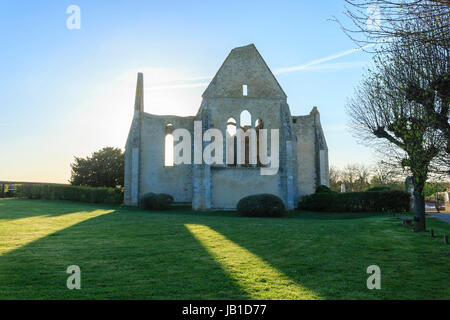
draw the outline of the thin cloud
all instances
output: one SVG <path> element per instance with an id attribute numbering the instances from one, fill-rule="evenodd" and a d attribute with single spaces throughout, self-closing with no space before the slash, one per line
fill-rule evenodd
<path id="1" fill-rule="evenodd" d="M 320 59 L 314 60 L 305 64 L 296 66 L 275 69 L 273 74 L 280 74 L 299 71 L 325 71 L 338 70 L 350 68 L 361 67 L 367 63 L 365 62 L 347 62 L 323 64 L 325 62 L 335 60 L 341 57 L 349 55 L 367 48 L 375 46 L 375 44 L 369 44 L 362 47 L 349 50 L 328 56 Z M 207 80 L 209 81 L 214 77 L 210 76 L 198 76 L 200 77 L 183 78 L 165 81 L 152 84 L 148 89 L 151 90 L 162 90 L 179 89 L 199 87 L 206 87 L 210 82 L 188 83 L 185 82 L 193 82 L 203 80 Z"/>
<path id="2" fill-rule="evenodd" d="M 346 69 L 353 68 L 359 68 L 364 66 L 367 65 L 367 61 L 357 61 L 353 62 L 350 62 L 332 63 L 309 66 L 301 70 L 304 71 L 329 71 Z"/>
<path id="3" fill-rule="evenodd" d="M 153 90 L 163 90 L 176 89 L 185 88 L 202 87 L 206 86 L 210 83 L 208 82 L 203 82 L 199 83 L 185 84 L 165 85 L 161 85 L 145 87 L 152 91 Z"/>
<path id="4" fill-rule="evenodd" d="M 362 47 L 349 50 L 339 53 L 325 57 L 320 59 L 314 60 L 308 63 L 301 65 L 289 67 L 275 69 L 274 72 L 275 74 L 279 74 L 298 71 L 305 70 L 309 70 L 307 69 L 311 67 L 322 63 L 325 62 L 334 60 L 344 56 L 346 56 L 365 49 L 371 47 L 375 46 L 375 44 L 369 44 Z"/>

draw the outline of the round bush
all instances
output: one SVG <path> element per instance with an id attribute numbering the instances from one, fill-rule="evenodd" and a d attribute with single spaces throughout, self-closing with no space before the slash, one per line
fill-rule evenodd
<path id="1" fill-rule="evenodd" d="M 283 201 L 278 197 L 274 195 L 270 194 L 260 194 L 258 195 L 254 195 L 242 198 L 237 204 L 237 208 L 238 214 L 242 216 L 253 217 L 280 217 L 284 215 L 285 207 Z"/>
<path id="2" fill-rule="evenodd" d="M 172 196 L 167 194 L 163 194 L 147 193 L 141 199 L 141 204 L 143 208 L 150 210 L 169 210 L 174 201 Z"/>
<path id="3" fill-rule="evenodd" d="M 333 192 L 328 186 L 324 185 L 320 185 L 316 188 L 315 192 L 318 193 L 333 193 Z"/>

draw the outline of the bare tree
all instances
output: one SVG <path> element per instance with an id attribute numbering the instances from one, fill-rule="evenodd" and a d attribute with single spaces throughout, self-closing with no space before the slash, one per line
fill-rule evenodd
<path id="1" fill-rule="evenodd" d="M 387 186 L 395 184 L 400 181 L 405 181 L 405 174 L 398 164 L 398 161 L 391 162 L 384 160 L 379 160 L 372 168 L 371 185 L 378 186 Z"/>
<path id="2" fill-rule="evenodd" d="M 343 168 L 340 172 L 340 181 L 345 184 L 347 191 L 352 192 L 359 192 L 364 191 L 370 186 L 369 182 L 370 176 L 370 170 L 367 166 L 360 164 L 349 164 Z"/>
<path id="3" fill-rule="evenodd" d="M 341 186 L 342 182 L 341 177 L 342 175 L 341 170 L 334 166 L 330 166 L 329 171 L 330 185 L 330 189 L 337 192 L 340 191 Z"/>
<path id="4" fill-rule="evenodd" d="M 356 191 L 355 188 L 355 183 L 357 179 L 357 165 L 353 164 L 349 164 L 342 169 L 341 174 L 342 183 L 344 183 L 346 187 L 346 191 L 348 192 L 352 192 Z"/>
<path id="5" fill-rule="evenodd" d="M 407 100 L 414 102 L 422 106 L 428 118 L 430 126 L 441 133 L 445 139 L 443 146 L 443 150 L 448 154 L 450 153 L 450 127 L 449 118 L 450 86 L 449 69 L 450 71 L 450 38 L 447 33 L 447 46 L 435 46 L 431 44 L 423 44 L 415 39 L 403 38 L 389 46 L 394 50 L 391 54 L 397 63 L 395 70 L 396 74 L 397 82 L 391 85 L 397 85 L 396 89 L 402 92 Z M 421 27 L 412 23 L 404 27 L 406 29 L 417 29 Z"/>
<path id="6" fill-rule="evenodd" d="M 357 167 L 357 171 L 356 190 L 354 191 L 364 191 L 370 187 L 369 179 L 371 174 L 370 169 L 366 166 L 362 165 L 358 165 Z"/>
<path id="7" fill-rule="evenodd" d="M 394 42 L 399 38 L 415 39 L 424 44 L 430 44 L 433 46 L 448 46 L 448 34 L 450 27 L 449 12 L 450 14 L 450 2 L 447 0 L 345 0 L 347 4 L 345 8 L 345 15 L 351 20 L 351 27 L 344 25 L 341 21 L 336 18 L 333 19 L 338 22 L 345 33 L 361 47 L 371 48 L 371 45 L 389 42 Z M 404 26 L 413 23 L 421 26 L 421 28 L 409 29 L 405 29 Z M 387 47 L 388 50 L 392 48 Z"/>
<path id="8" fill-rule="evenodd" d="M 444 149 L 440 154 L 443 163 L 448 160 L 450 149 L 449 99 L 450 87 L 449 68 L 450 36 L 450 0 L 346 0 L 348 6 L 345 12 L 352 22 L 352 27 L 347 27 L 338 21 L 345 33 L 359 45 L 368 50 L 372 50 L 380 59 L 384 59 L 385 54 L 395 55 L 395 59 L 398 63 L 396 70 L 399 85 L 397 89 L 402 91 L 406 98 L 419 104 L 424 108 L 431 126 L 445 137 Z"/>
<path id="9" fill-rule="evenodd" d="M 412 174 L 414 187 L 415 231 L 425 231 L 425 211 L 423 191 L 424 185 L 428 177 L 430 163 L 442 150 L 442 145 L 446 143 L 443 135 L 434 126 L 434 117 L 428 113 L 422 104 L 408 98 L 404 89 L 407 85 L 409 78 L 404 77 L 403 62 L 395 53 L 384 54 L 383 59 L 378 58 L 375 62 L 375 70 L 369 71 L 359 88 L 357 88 L 354 98 L 349 102 L 347 110 L 351 121 L 351 126 L 356 134 L 357 138 L 368 144 L 377 144 L 383 148 L 395 148 L 401 157 L 400 162 L 402 167 L 408 167 Z"/>

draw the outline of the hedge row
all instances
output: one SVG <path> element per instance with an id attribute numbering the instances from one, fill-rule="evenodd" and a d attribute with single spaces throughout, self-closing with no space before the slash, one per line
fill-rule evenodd
<path id="1" fill-rule="evenodd" d="M 101 187 L 88 187 L 80 186 L 58 185 L 48 185 L 44 184 L 40 185 L 19 185 L 17 189 L 18 196 L 33 199 L 62 200 L 78 201 L 83 202 L 94 203 L 121 204 L 123 201 L 123 193 L 120 189 Z"/>
<path id="2" fill-rule="evenodd" d="M 378 192 L 389 191 L 390 189 L 390 187 L 384 186 L 377 186 L 370 188 L 364 191 L 367 192 Z"/>
<path id="3" fill-rule="evenodd" d="M 382 192 L 359 192 L 337 193 L 318 193 L 302 197 L 298 207 L 303 210 L 330 212 L 407 212 L 409 209 L 410 197 L 409 193 L 402 191 L 384 191 Z"/>
<path id="4" fill-rule="evenodd" d="M 17 190 L 8 190 L 8 191 L 4 193 L 3 197 L 6 198 L 11 198 L 16 197 L 17 192 L 15 191 Z M 1 190 L 0 191 L 0 198 L 2 198 Z M 0 187 L 1 188 L 1 185 Z"/>

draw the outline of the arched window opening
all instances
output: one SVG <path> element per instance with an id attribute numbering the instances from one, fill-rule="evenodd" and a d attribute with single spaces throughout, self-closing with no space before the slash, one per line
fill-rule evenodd
<path id="1" fill-rule="evenodd" d="M 266 145 L 267 141 L 262 141 L 262 145 L 260 142 L 260 138 L 259 131 L 260 129 L 264 129 L 264 125 L 263 121 L 259 118 L 255 121 L 255 128 L 257 140 L 257 165 L 259 166 L 263 165 L 262 164 L 260 160 L 260 147 L 264 148 L 262 149 L 266 148 Z"/>
<path id="2" fill-rule="evenodd" d="M 236 134 L 236 122 L 234 118 L 229 118 L 227 121 L 227 131 L 230 136 L 232 136 Z"/>
<path id="3" fill-rule="evenodd" d="M 264 127 L 263 121 L 259 118 L 255 121 L 255 128 L 256 130 L 263 129 Z"/>
<path id="4" fill-rule="evenodd" d="M 252 127 L 251 123 L 252 125 L 251 115 L 248 110 L 245 110 L 241 112 L 240 117 L 240 126 L 244 132 L 245 132 Z M 245 156 L 245 160 L 244 165 L 249 165 L 250 163 L 249 153 L 250 149 L 250 140 L 249 136 L 246 135 L 244 139 L 243 145 L 237 147 L 242 148 L 241 150 L 243 150 Z"/>
<path id="5" fill-rule="evenodd" d="M 230 117 L 227 121 L 227 130 L 226 128 L 227 134 L 229 134 L 232 138 L 232 144 L 226 146 L 226 163 L 231 166 L 236 166 L 236 151 L 237 153 L 236 144 L 237 143 L 235 137 L 237 128 L 237 124 L 235 119 Z"/>
<path id="6" fill-rule="evenodd" d="M 247 127 L 247 128 L 251 127 L 251 114 L 246 110 L 245 110 L 241 112 L 240 117 L 240 127 L 244 129 Z"/>
<path id="7" fill-rule="evenodd" d="M 172 124 L 167 124 L 165 130 L 165 160 L 164 164 L 169 167 L 174 166 L 174 143 L 173 134 L 174 128 Z"/>

